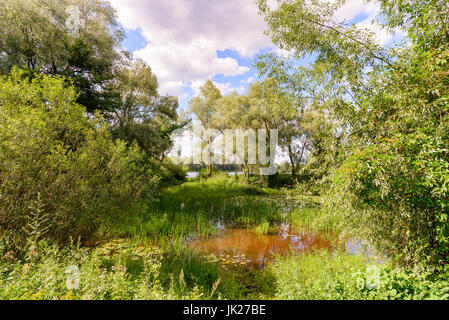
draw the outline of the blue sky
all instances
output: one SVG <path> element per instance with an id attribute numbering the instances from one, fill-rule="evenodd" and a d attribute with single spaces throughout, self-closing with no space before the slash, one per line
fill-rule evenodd
<path id="1" fill-rule="evenodd" d="M 197 94 L 200 86 L 208 79 L 213 80 L 224 95 L 234 91 L 244 94 L 250 82 L 257 79 L 257 72 L 252 66 L 254 59 L 258 54 L 269 51 L 274 51 L 280 54 L 286 54 L 275 48 L 268 37 L 262 33 L 267 28 L 262 17 L 258 15 L 257 9 L 252 0 L 111 0 L 112 5 L 117 9 L 119 20 L 126 30 L 127 38 L 123 43 L 124 47 L 149 64 L 158 77 L 160 84 L 160 93 L 175 95 L 179 97 L 181 107 L 185 108 L 190 100 Z M 351 0 L 336 13 L 338 19 L 372 29 L 378 37 L 380 43 L 385 44 L 391 43 L 393 37 L 371 23 L 378 9 L 374 3 L 366 4 L 361 0 Z"/>

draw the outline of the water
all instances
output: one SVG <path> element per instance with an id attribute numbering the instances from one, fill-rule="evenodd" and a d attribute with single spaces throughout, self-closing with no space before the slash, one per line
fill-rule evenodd
<path id="1" fill-rule="evenodd" d="M 187 177 L 190 178 L 194 178 L 198 177 L 199 173 L 200 172 L 187 172 Z M 239 175 L 243 175 L 243 172 L 229 172 L 228 175 L 230 176 Z"/>
<path id="2" fill-rule="evenodd" d="M 187 177 L 190 178 L 194 178 L 198 177 L 199 173 L 200 172 L 187 172 Z"/>
<path id="3" fill-rule="evenodd" d="M 296 232 L 286 224 L 279 227 L 274 227 L 270 228 L 269 233 L 263 235 L 257 233 L 251 229 L 225 229 L 217 237 L 194 240 L 190 243 L 192 247 L 208 254 L 212 254 L 217 257 L 227 257 L 238 263 L 245 261 L 249 264 L 261 269 L 278 254 L 285 255 L 291 252 L 294 253 L 311 252 L 319 250 L 332 250 L 342 246 L 334 243 L 332 235 L 330 235 L 316 233 Z"/>

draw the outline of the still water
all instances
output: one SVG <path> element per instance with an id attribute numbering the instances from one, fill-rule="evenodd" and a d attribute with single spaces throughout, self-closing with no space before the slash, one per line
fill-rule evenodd
<path id="1" fill-rule="evenodd" d="M 262 269 L 266 263 L 274 259 L 277 254 L 284 255 L 291 253 L 295 254 L 312 252 L 322 250 L 345 250 L 352 254 L 356 254 L 365 250 L 362 242 L 359 242 L 354 240 L 340 241 L 332 234 L 320 233 L 297 232 L 286 224 L 279 227 L 272 227 L 268 234 L 260 234 L 251 229 L 224 229 L 218 236 L 214 237 L 195 240 L 191 242 L 191 246 L 207 254 L 212 254 L 217 257 L 227 257 L 238 263 L 243 261 L 260 269 Z"/>
<path id="2" fill-rule="evenodd" d="M 187 178 L 194 178 L 198 177 L 199 173 L 200 172 L 187 172 Z"/>
<path id="3" fill-rule="evenodd" d="M 191 171 L 193 172 L 187 172 L 187 178 L 194 178 L 198 177 L 199 173 L 200 172 L 195 172 Z M 239 175 L 243 175 L 243 172 L 228 172 L 228 175 L 231 176 Z"/>

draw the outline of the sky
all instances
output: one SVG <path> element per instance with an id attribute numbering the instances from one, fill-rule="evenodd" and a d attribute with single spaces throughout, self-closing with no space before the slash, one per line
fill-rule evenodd
<path id="1" fill-rule="evenodd" d="M 224 95 L 235 91 L 241 94 L 245 92 L 249 84 L 257 79 L 257 70 L 252 66 L 254 58 L 261 53 L 272 51 L 283 56 L 287 53 L 276 48 L 264 32 L 267 28 L 263 18 L 258 13 L 254 0 L 109 0 L 117 10 L 119 21 L 125 29 L 127 38 L 122 45 L 136 56 L 144 60 L 158 77 L 160 85 L 159 93 L 179 96 L 180 106 L 185 109 L 192 98 L 198 93 L 201 86 L 207 79 L 211 79 Z M 351 0 L 336 13 L 339 20 L 358 24 L 373 30 L 381 44 L 386 45 L 394 40 L 394 36 L 376 26 L 371 24 L 378 11 L 376 4 L 366 4 L 361 0 Z"/>

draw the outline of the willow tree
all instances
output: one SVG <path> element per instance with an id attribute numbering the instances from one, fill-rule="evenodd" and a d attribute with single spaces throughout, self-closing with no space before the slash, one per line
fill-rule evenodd
<path id="1" fill-rule="evenodd" d="M 0 71 L 5 75 L 15 66 L 23 67 L 29 71 L 30 76 L 40 73 L 51 75 L 60 75 L 70 79 L 79 91 L 78 103 L 84 105 L 89 111 L 110 109 L 111 93 L 106 90 L 106 84 L 113 78 L 115 66 L 119 64 L 122 49 L 120 47 L 124 34 L 116 18 L 116 13 L 113 7 L 106 1 L 61 0 L 57 1 L 47 0 L 1 0 L 0 5 Z"/>
<path id="2" fill-rule="evenodd" d="M 216 129 L 217 125 L 216 115 L 217 117 L 217 102 L 222 96 L 220 91 L 211 80 L 207 80 L 200 89 L 200 93 L 190 101 L 189 110 L 201 124 L 206 129 Z M 217 138 L 218 134 L 206 137 L 202 135 L 202 139 L 201 143 L 206 146 L 208 155 L 206 160 L 209 174 L 213 174 L 213 166 L 211 154 L 211 148 L 214 140 Z"/>
<path id="3" fill-rule="evenodd" d="M 216 105 L 214 125 L 222 134 L 225 129 L 239 129 L 243 131 L 250 129 L 256 130 L 263 129 L 269 133 L 271 129 L 277 129 L 280 136 L 281 146 L 285 146 L 287 141 L 292 141 L 298 133 L 293 130 L 295 119 L 298 119 L 300 108 L 291 101 L 288 96 L 282 93 L 276 83 L 273 79 L 265 79 L 264 81 L 252 83 L 246 95 L 240 95 L 234 92 L 218 100 Z M 243 170 L 247 179 L 257 166 L 249 164 L 247 154 L 243 160 Z M 251 151 L 257 154 L 257 150 L 249 150 L 249 144 L 245 148 L 246 152 Z M 267 140 L 270 141 L 270 135 Z"/>
<path id="4" fill-rule="evenodd" d="M 258 0 L 259 7 L 269 26 L 268 33 L 277 45 L 293 52 L 297 59 L 313 54 L 316 59 L 309 65 L 309 70 L 319 82 L 317 100 L 323 98 L 322 105 L 327 106 L 321 111 L 334 111 L 347 126 L 338 128 L 346 134 L 350 143 L 341 165 L 334 177 L 331 195 L 334 203 L 341 203 L 347 223 L 357 228 L 359 235 L 373 242 L 381 252 L 394 257 L 405 265 L 411 265 L 425 261 L 440 264 L 447 264 L 449 260 L 449 209 L 448 178 L 449 158 L 448 148 L 449 134 L 448 96 L 449 62 L 449 36 L 447 8 L 447 1 L 431 0 L 418 1 L 404 0 L 380 0 L 381 23 L 386 28 L 400 28 L 408 34 L 409 41 L 400 46 L 388 51 L 378 44 L 372 32 L 336 19 L 335 13 L 346 1 L 337 2 L 294 0 L 277 1 L 277 6 L 269 6 L 269 1 Z"/>
<path id="5" fill-rule="evenodd" d="M 115 93 L 117 97 L 114 102 L 114 105 L 110 113 L 110 117 L 112 124 L 112 131 L 116 137 L 128 142 L 130 145 L 135 141 L 144 150 L 148 157 L 154 159 L 162 161 L 173 144 L 170 138 L 172 132 L 184 126 L 184 122 L 178 123 L 178 98 L 169 96 L 161 96 L 158 92 L 158 81 L 156 76 L 152 71 L 150 67 L 141 60 L 130 61 L 128 66 L 122 67 L 116 74 L 113 84 L 109 87 L 110 91 Z"/>

